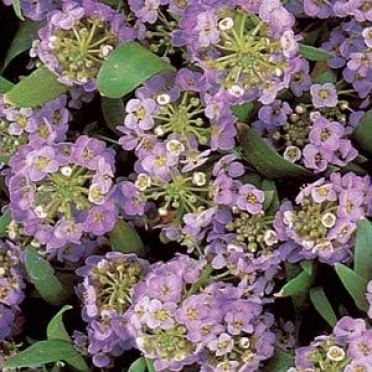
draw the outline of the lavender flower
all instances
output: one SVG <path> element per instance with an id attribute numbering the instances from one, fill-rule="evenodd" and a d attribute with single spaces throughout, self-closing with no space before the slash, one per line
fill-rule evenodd
<path id="1" fill-rule="evenodd" d="M 0 112 L 0 133 L 1 153 L 2 159 L 8 162 L 10 158 L 17 150 L 20 145 L 28 143 L 32 143 L 36 145 L 49 144 L 65 140 L 68 127 L 68 123 L 71 118 L 70 112 L 66 109 L 67 101 L 67 97 L 63 95 L 56 99 L 45 104 L 41 107 L 33 109 L 29 108 L 16 108 L 8 104 L 5 104 L 3 95 L 0 95 L 0 106 L 5 106 Z"/>
<path id="2" fill-rule="evenodd" d="M 371 349 L 372 351 L 372 330 L 366 328 L 366 324 L 364 320 L 360 319 L 354 319 L 350 317 L 343 317 L 336 324 L 331 335 L 327 336 L 318 336 L 311 342 L 309 346 L 300 347 L 296 350 L 295 367 L 287 370 L 291 372 L 302 371 L 306 369 L 316 369 L 320 371 L 340 370 L 349 372 L 358 370 L 367 371 L 372 368 Z M 348 329 L 358 329 L 358 331 L 346 331 Z"/>
<path id="3" fill-rule="evenodd" d="M 297 45 L 292 28 L 294 21 L 292 17 L 279 1 L 270 1 L 262 0 L 253 10 L 238 1 L 206 3 L 202 5 L 198 3 L 188 5 L 180 20 L 180 37 L 186 45 L 192 60 L 202 68 L 208 85 L 225 96 L 226 103 L 241 102 L 258 98 L 262 103 L 270 103 L 274 101 L 278 91 L 288 86 L 293 70 Z"/>
<path id="4" fill-rule="evenodd" d="M 253 128 L 260 133 L 268 143 L 276 149 L 287 160 L 293 163 L 300 162 L 307 168 L 317 173 L 324 171 L 330 164 L 339 167 L 343 167 L 357 157 L 358 153 L 351 143 L 349 136 L 358 120 L 357 110 L 353 115 L 349 115 L 350 109 L 349 104 L 343 100 L 338 102 L 336 106 L 331 108 L 323 107 L 316 111 L 306 106 L 305 101 L 292 107 L 287 103 L 278 100 L 269 106 L 263 106 L 258 113 L 258 120 L 253 123 Z"/>
<path id="5" fill-rule="evenodd" d="M 201 82 L 200 74 L 187 69 L 181 69 L 172 80 L 168 81 L 166 87 L 162 89 L 163 82 L 158 82 L 154 79 L 136 91 L 136 98 L 128 101 L 126 109 L 127 113 L 123 126 L 117 128 L 125 134 L 118 142 L 127 150 L 135 149 L 138 156 L 142 146 L 148 136 L 155 136 L 158 141 L 163 143 L 173 139 L 181 142 L 185 148 L 194 148 L 196 144 L 200 146 L 208 145 L 214 150 L 229 150 L 234 146 L 236 131 L 234 124 L 236 120 L 228 108 L 219 107 L 212 113 L 212 107 L 219 103 L 205 93 L 205 88 Z"/>
<path id="6" fill-rule="evenodd" d="M 155 370 L 178 370 L 189 364 L 198 363 L 202 371 L 219 370 L 220 366 L 231 363 L 244 370 L 253 370 L 259 366 L 261 361 L 270 357 L 273 352 L 274 335 L 268 330 L 274 320 L 270 314 L 262 312 L 262 305 L 245 298 L 241 288 L 220 282 L 210 284 L 209 275 L 211 269 L 204 260 L 196 261 L 184 255 L 179 255 L 165 264 L 159 263 L 153 265 L 143 282 L 135 286 L 135 301 L 130 313 L 129 321 L 135 335 L 137 346 L 145 356 L 154 359 Z M 260 343 L 253 343 L 254 339 L 260 339 Z"/>
<path id="7" fill-rule="evenodd" d="M 16 318 L 19 316 L 19 306 L 24 299 L 24 294 L 25 284 L 23 280 L 23 276 L 20 265 L 20 249 L 16 246 L 10 243 L 4 241 L 0 241 L 0 260 L 1 264 L 0 271 L 0 342 L 1 342 L 14 335 L 19 331 Z"/>
<path id="8" fill-rule="evenodd" d="M 289 202 L 283 203 L 275 218 L 275 226 L 279 239 L 291 240 L 299 245 L 294 257 L 309 258 L 317 257 L 323 262 L 330 264 L 351 260 L 351 249 L 354 244 L 356 223 L 359 219 L 371 214 L 370 206 L 372 191 L 370 178 L 367 176 L 363 178 L 351 173 L 342 176 L 337 173 L 333 173 L 328 181 L 323 178 L 305 187 L 296 198 L 296 206 Z"/>
<path id="9" fill-rule="evenodd" d="M 22 14 L 22 15 L 35 21 L 38 21 L 46 18 L 47 13 L 57 8 L 61 0 L 57 0 L 52 1 L 48 0 L 38 0 L 32 1 L 26 0 L 22 0 L 19 2 Z M 10 5 L 15 2 L 12 0 L 2 0 L 5 5 Z"/>
<path id="10" fill-rule="evenodd" d="M 64 143 L 39 147 L 31 144 L 22 146 L 9 162 L 12 174 L 9 180 L 10 197 L 11 201 L 10 208 L 14 220 L 24 226 L 26 234 L 34 236 L 42 244 L 46 244 L 47 251 L 64 247 L 68 243 L 78 244 L 84 233 L 91 233 L 97 235 L 101 235 L 111 230 L 117 220 L 117 211 L 110 196 L 113 188 L 114 154 L 112 150 L 106 148 L 104 142 L 84 136 L 80 136 L 75 143 Z"/>
<path id="11" fill-rule="evenodd" d="M 93 355 L 93 363 L 98 367 L 106 367 L 110 366 L 112 359 L 133 346 L 133 340 L 129 332 L 125 330 L 124 320 L 123 318 L 132 301 L 133 287 L 139 282 L 146 271 L 148 266 L 147 262 L 132 255 L 126 255 L 116 252 L 111 252 L 103 256 L 90 256 L 86 261 L 86 265 L 77 270 L 77 274 L 85 279 L 78 287 L 78 292 L 83 301 L 82 317 L 87 324 L 87 353 Z"/>
<path id="12" fill-rule="evenodd" d="M 71 0 L 62 2 L 62 10 L 56 10 L 48 13 L 48 24 L 39 31 L 39 41 L 34 42 L 30 55 L 38 58 L 58 77 L 59 81 L 70 86 L 74 84 L 82 85 L 87 92 L 96 90 L 95 79 L 101 65 L 108 55 L 117 45 L 134 38 L 134 31 L 128 27 L 122 14 L 95 0 L 82 0 L 81 3 Z"/>
<path id="13" fill-rule="evenodd" d="M 313 106 L 316 108 L 329 107 L 335 107 L 338 101 L 337 97 L 337 93 L 335 87 L 332 83 L 327 83 L 322 85 L 320 84 L 315 84 L 310 87 L 310 94 L 311 92 Z"/>

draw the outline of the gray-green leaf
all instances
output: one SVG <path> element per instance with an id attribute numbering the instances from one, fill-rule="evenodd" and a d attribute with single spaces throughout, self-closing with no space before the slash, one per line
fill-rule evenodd
<path id="1" fill-rule="evenodd" d="M 353 299 L 356 305 L 360 310 L 364 311 L 368 311 L 368 303 L 365 296 L 368 282 L 368 279 L 362 277 L 346 266 L 342 264 L 336 264 L 335 267 L 336 272 L 341 281 L 348 292 Z"/>
<path id="2" fill-rule="evenodd" d="M 282 157 L 262 139 L 258 133 L 244 124 L 240 124 L 239 127 L 240 135 L 239 133 L 240 140 L 244 153 L 244 159 L 254 168 L 268 179 L 278 179 L 288 177 L 300 177 L 313 180 L 314 176 L 312 173 L 301 166 L 293 164 L 286 160 Z"/>
<path id="3" fill-rule="evenodd" d="M 131 92 L 150 78 L 155 75 L 163 72 L 176 70 L 172 66 L 150 51 L 136 42 L 127 42 L 112 51 L 100 69 L 97 79 L 98 88 L 102 95 L 112 98 L 119 98 Z"/>
<path id="4" fill-rule="evenodd" d="M 59 83 L 55 75 L 49 71 L 47 67 L 43 66 L 34 71 L 31 75 L 27 76 L 18 83 L 9 91 L 5 95 L 5 101 L 17 107 L 35 107 L 57 98 L 68 90 L 68 86 Z"/>
<path id="5" fill-rule="evenodd" d="M 353 133 L 353 138 L 357 141 L 361 148 L 367 151 L 372 153 L 372 109 L 371 109 L 363 116 L 360 122 L 356 128 Z"/>
<path id="6" fill-rule="evenodd" d="M 327 51 L 323 49 L 314 47 L 309 45 L 301 44 L 300 42 L 299 47 L 299 54 L 301 55 L 308 60 L 313 61 L 324 61 L 330 59 L 333 55 Z"/>
<path id="7" fill-rule="evenodd" d="M 0 77 L 0 93 L 5 93 L 11 89 L 13 88 L 14 84 L 1 76 Z"/>
<path id="8" fill-rule="evenodd" d="M 288 352 L 285 352 L 279 349 L 276 349 L 274 355 L 270 360 L 266 366 L 264 367 L 264 371 L 269 372 L 286 372 L 294 363 L 294 359 L 293 355 Z"/>
<path id="9" fill-rule="evenodd" d="M 45 22 L 43 21 L 35 22 L 37 21 L 26 20 L 20 24 L 19 28 L 7 52 L 4 63 L 3 70 L 10 64 L 12 60 L 22 53 L 30 49 L 34 40 L 37 39 L 37 34 L 39 29 L 43 26 Z"/>
<path id="10" fill-rule="evenodd" d="M 4 363 L 4 368 L 16 368 L 37 367 L 48 363 L 60 361 L 65 361 L 76 356 L 76 352 L 71 343 L 63 340 L 51 339 L 52 340 L 39 341 L 22 351 L 18 353 Z"/>
<path id="11" fill-rule="evenodd" d="M 318 312 L 327 323 L 332 327 L 336 324 L 337 318 L 329 301 L 325 293 L 323 288 L 319 286 L 310 289 L 310 299 L 313 305 Z"/>
<path id="12" fill-rule="evenodd" d="M 41 297 L 48 303 L 56 305 L 60 304 L 65 298 L 66 294 L 60 281 L 57 279 L 49 262 L 39 255 L 35 249 L 28 245 L 25 250 L 25 267 L 30 280 L 34 285 Z"/>
<path id="13" fill-rule="evenodd" d="M 0 220 L 0 238 L 7 236 L 7 229 L 11 221 L 12 220 L 10 211 L 8 210 L 1 215 Z"/>
<path id="14" fill-rule="evenodd" d="M 370 279 L 372 278 L 372 225 L 370 221 L 366 219 L 362 219 L 357 222 L 356 242 L 355 246 L 354 265 L 354 271 L 363 278 Z"/>
<path id="15" fill-rule="evenodd" d="M 142 257 L 145 253 L 143 243 L 140 237 L 134 228 L 129 224 L 123 220 L 119 220 L 112 231 L 109 233 L 109 237 L 111 245 L 112 250 L 127 254 L 130 253 L 134 253 Z"/>

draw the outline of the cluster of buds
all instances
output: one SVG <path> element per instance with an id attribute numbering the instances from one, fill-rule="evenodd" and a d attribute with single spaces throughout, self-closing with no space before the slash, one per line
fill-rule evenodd
<path id="1" fill-rule="evenodd" d="M 327 97 L 322 102 L 320 98 L 313 97 L 313 103 L 307 105 L 303 103 L 297 104 L 292 108 L 287 101 L 275 100 L 273 104 L 260 108 L 258 115 L 258 120 L 253 123 L 253 128 L 263 135 L 266 141 L 271 145 L 288 161 L 301 164 L 317 173 L 324 171 L 329 165 L 343 167 L 357 157 L 358 153 L 351 143 L 349 137 L 358 121 L 362 112 L 352 111 L 346 101 L 338 101 L 336 92 L 333 84 L 315 84 L 310 88 L 314 97 L 316 94 Z"/>

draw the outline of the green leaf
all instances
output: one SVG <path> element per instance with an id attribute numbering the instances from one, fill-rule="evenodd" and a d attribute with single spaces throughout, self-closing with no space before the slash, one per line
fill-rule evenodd
<path id="1" fill-rule="evenodd" d="M 47 327 L 47 335 L 48 339 L 61 339 L 66 341 L 71 342 L 71 338 L 67 332 L 63 323 L 63 314 L 67 311 L 72 309 L 73 307 L 70 305 L 64 305 L 56 315 L 52 318 Z"/>
<path id="2" fill-rule="evenodd" d="M 290 177 L 300 177 L 308 179 L 313 179 L 314 177 L 313 173 L 298 165 L 293 164 L 283 158 L 271 147 L 264 141 L 256 131 L 243 124 L 239 124 L 239 134 L 240 140 L 244 153 L 244 159 L 254 168 L 268 179 L 276 179 Z"/>
<path id="3" fill-rule="evenodd" d="M 25 250 L 25 267 L 30 280 L 34 285 L 41 297 L 47 302 L 51 304 L 58 305 L 64 300 L 66 295 L 63 287 L 60 281 L 57 279 L 49 262 L 39 255 L 35 249 L 28 245 Z"/>
<path id="4" fill-rule="evenodd" d="M 279 292 L 275 294 L 275 297 L 280 297 L 280 298 L 306 294 L 311 286 L 313 280 L 312 276 L 307 273 L 309 272 L 303 271 L 302 272 L 285 284 Z"/>
<path id="5" fill-rule="evenodd" d="M 310 299 L 313 305 L 318 312 L 327 323 L 332 327 L 336 324 L 337 318 L 329 301 L 325 293 L 323 288 L 319 286 L 310 289 Z"/>
<path id="6" fill-rule="evenodd" d="M 155 369 L 153 360 L 146 358 L 145 358 L 148 371 L 151 372 L 155 372 Z"/>
<path id="7" fill-rule="evenodd" d="M 249 102 L 240 105 L 236 105 L 231 107 L 231 110 L 240 122 L 247 123 L 252 116 L 255 108 L 253 103 Z"/>
<path id="8" fill-rule="evenodd" d="M 147 369 L 147 365 L 146 361 L 144 357 L 141 357 L 139 358 L 131 364 L 128 370 L 128 372 L 145 372 Z"/>
<path id="9" fill-rule="evenodd" d="M 153 76 L 163 72 L 176 70 L 172 66 L 150 51 L 136 42 L 128 42 L 118 47 L 110 53 L 100 70 L 97 79 L 98 88 L 102 95 L 112 98 L 119 98 L 129 93 Z"/>
<path id="10" fill-rule="evenodd" d="M 313 61 L 324 61 L 330 59 L 332 56 L 332 54 L 325 50 L 308 45 L 302 44 L 300 42 L 299 47 L 299 54 L 301 55 L 308 60 Z"/>
<path id="11" fill-rule="evenodd" d="M 264 179 L 261 185 L 261 189 L 266 192 L 272 192 L 273 194 L 269 205 L 266 209 L 264 206 L 265 213 L 268 215 L 274 215 L 279 208 L 280 204 L 280 202 L 278 194 L 276 185 L 274 181 L 266 179 Z M 266 200 L 266 193 L 265 195 L 265 202 Z"/>
<path id="12" fill-rule="evenodd" d="M 264 371 L 269 372 L 286 372 L 290 367 L 294 365 L 294 358 L 292 354 L 288 352 L 285 352 L 279 349 L 276 349 L 274 355 L 269 361 L 267 365 L 265 366 Z"/>
<path id="13" fill-rule="evenodd" d="M 125 107 L 124 103 L 122 99 L 113 99 L 105 97 L 101 97 L 101 105 L 102 111 L 105 121 L 107 125 L 112 131 L 117 132 L 117 125 L 123 125 L 125 116 Z"/>
<path id="14" fill-rule="evenodd" d="M 145 252 L 143 243 L 140 237 L 134 228 L 129 224 L 123 220 L 119 220 L 112 231 L 109 233 L 109 237 L 111 245 L 112 250 L 124 253 L 135 253 L 140 256 L 144 256 Z"/>
<path id="15" fill-rule="evenodd" d="M 61 308 L 59 312 L 52 318 L 47 327 L 47 335 L 48 339 L 58 339 L 66 341 L 72 343 L 71 337 L 69 336 L 63 323 L 63 314 L 67 311 L 73 308 L 71 305 L 66 305 Z M 89 368 L 86 363 L 83 357 L 75 350 L 75 356 L 70 358 L 66 359 L 66 362 L 71 366 L 78 371 L 89 371 Z"/>
<path id="16" fill-rule="evenodd" d="M 47 363 L 62 361 L 66 361 L 76 355 L 76 351 L 71 343 L 63 340 L 53 339 L 51 340 L 39 341 L 22 351 L 18 353 L 4 363 L 4 368 L 16 368 L 37 367 Z"/>
<path id="17" fill-rule="evenodd" d="M 322 84 L 329 83 L 336 83 L 337 81 L 337 73 L 333 70 L 329 68 L 327 68 L 323 71 L 318 73 L 313 79 L 314 83 Z"/>
<path id="18" fill-rule="evenodd" d="M 371 222 L 366 219 L 362 219 L 357 222 L 356 242 L 355 246 L 354 263 L 354 271 L 363 278 L 370 279 L 372 278 L 372 226 Z"/>
<path id="19" fill-rule="evenodd" d="M 301 268 L 309 274 L 307 275 L 312 275 L 313 271 L 313 267 L 314 265 L 312 260 L 304 260 L 306 261 L 301 261 L 300 264 Z"/>
<path id="20" fill-rule="evenodd" d="M 361 148 L 367 151 L 372 153 L 372 109 L 371 109 L 364 115 L 356 128 L 353 133 L 353 138 L 357 141 Z"/>
<path id="21" fill-rule="evenodd" d="M 13 88 L 14 84 L 1 76 L 0 77 L 0 93 L 5 93 L 11 89 Z"/>
<path id="22" fill-rule="evenodd" d="M 4 63 L 3 70 L 10 64 L 12 60 L 22 53 L 30 49 L 34 40 L 37 39 L 38 30 L 43 26 L 45 22 L 43 21 L 35 22 L 37 21 L 26 20 L 20 24 L 19 28 L 7 52 Z"/>
<path id="23" fill-rule="evenodd" d="M 21 4 L 21 0 L 13 0 L 12 2 L 12 6 L 15 13 L 19 19 L 24 20 L 23 14 L 22 13 Z"/>
<path id="24" fill-rule="evenodd" d="M 31 75 L 27 76 L 18 83 L 9 91 L 5 95 L 5 101 L 17 107 L 35 107 L 57 98 L 68 90 L 68 87 L 58 82 L 56 76 L 44 66 L 34 71 Z"/>
<path id="25" fill-rule="evenodd" d="M 9 225 L 12 220 L 10 211 L 8 210 L 1 215 L 0 220 L 0 238 L 6 237 L 8 234 L 7 229 Z"/>
<path id="26" fill-rule="evenodd" d="M 368 311 L 368 303 L 365 297 L 366 289 L 367 289 L 368 279 L 362 277 L 346 266 L 342 264 L 336 264 L 335 267 L 336 272 L 341 281 L 348 292 L 353 299 L 356 305 L 360 310 L 364 311 Z"/>

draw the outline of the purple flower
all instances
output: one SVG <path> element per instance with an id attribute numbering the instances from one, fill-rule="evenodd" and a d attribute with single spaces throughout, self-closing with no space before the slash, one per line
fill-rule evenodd
<path id="1" fill-rule="evenodd" d="M 304 0 L 303 7 L 305 12 L 308 16 L 321 18 L 323 19 L 331 17 L 333 13 L 332 1 L 328 1 L 320 0 L 322 1 L 312 0 Z"/>
<path id="2" fill-rule="evenodd" d="M 331 83 L 327 83 L 323 84 L 314 84 L 310 87 L 310 91 L 312 99 L 312 103 L 315 108 L 327 107 L 331 108 L 336 106 L 338 102 L 337 93 L 335 86 Z"/>
<path id="3" fill-rule="evenodd" d="M 310 142 L 315 145 L 320 146 L 325 149 L 331 151 L 336 151 L 339 147 L 339 139 L 343 136 L 344 132 L 344 127 L 340 124 L 336 122 L 331 122 L 324 118 L 321 116 L 315 119 L 313 124 L 313 128 L 310 130 L 309 137 Z"/>
<path id="4" fill-rule="evenodd" d="M 259 213 L 262 209 L 262 204 L 264 200 L 264 193 L 252 185 L 247 184 L 242 186 L 239 190 L 239 195 L 236 202 L 237 206 L 242 210 L 246 210 L 250 213 L 255 214 Z"/>
<path id="5" fill-rule="evenodd" d="M 31 181 L 39 181 L 43 179 L 46 174 L 56 172 L 58 168 L 58 162 L 55 158 L 56 154 L 54 148 L 47 146 L 40 149 L 41 150 L 36 150 L 28 154 L 26 158 L 26 170 L 27 174 Z"/>
<path id="6" fill-rule="evenodd" d="M 231 336 L 229 334 L 223 333 L 213 340 L 208 343 L 208 348 L 212 351 L 214 351 L 216 356 L 220 356 L 224 355 L 228 353 L 233 349 L 234 343 Z"/>
<path id="7" fill-rule="evenodd" d="M 125 121 L 124 123 L 127 128 L 134 129 L 138 127 L 143 130 L 147 130 L 151 129 L 154 125 L 154 120 L 152 116 L 156 111 L 157 107 L 156 102 L 152 99 L 148 98 L 143 100 L 137 99 L 133 99 L 128 102 L 126 108 L 127 115 L 125 117 Z"/>

